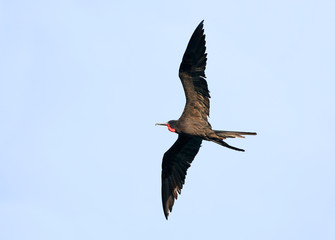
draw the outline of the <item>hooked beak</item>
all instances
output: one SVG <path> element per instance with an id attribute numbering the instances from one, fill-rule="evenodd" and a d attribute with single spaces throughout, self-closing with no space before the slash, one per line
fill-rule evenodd
<path id="1" fill-rule="evenodd" d="M 167 123 L 156 123 L 155 125 L 167 126 Z"/>

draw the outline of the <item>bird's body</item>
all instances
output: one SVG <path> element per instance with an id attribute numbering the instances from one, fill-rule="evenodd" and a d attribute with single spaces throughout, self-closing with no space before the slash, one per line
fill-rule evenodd
<path id="1" fill-rule="evenodd" d="M 245 151 L 229 145 L 222 140 L 228 138 L 243 137 L 243 135 L 256 135 L 256 133 L 250 132 L 239 132 L 233 131 L 213 130 L 208 120 L 209 112 L 209 100 L 210 96 L 205 75 L 205 71 L 207 58 L 205 42 L 205 38 L 202 21 L 195 30 L 189 42 L 180 65 L 179 74 L 184 90 L 186 98 L 186 102 L 184 110 L 181 116 L 178 120 L 171 120 L 167 123 L 156 125 L 166 125 L 171 132 L 175 132 L 179 135 L 177 140 L 169 150 L 164 154 L 162 166 L 162 200 L 165 217 L 168 218 L 169 213 L 172 209 L 175 200 L 180 193 L 186 177 L 186 172 L 201 146 L 202 140 L 212 141 L 223 146 L 239 151 Z"/>

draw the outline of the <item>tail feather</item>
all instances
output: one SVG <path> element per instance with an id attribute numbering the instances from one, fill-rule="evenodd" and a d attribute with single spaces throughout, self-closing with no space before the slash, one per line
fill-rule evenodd
<path id="1" fill-rule="evenodd" d="M 242 138 L 246 138 L 242 135 L 257 135 L 257 133 L 253 132 L 245 132 L 231 131 L 215 130 L 212 131 L 216 132 L 214 133 L 221 137 L 226 138 L 233 138 L 237 137 Z"/>
<path id="2" fill-rule="evenodd" d="M 220 139 L 212 139 L 210 140 L 222 146 L 238 151 L 242 151 L 242 152 L 246 151 L 243 149 L 239 149 L 241 148 L 234 147 L 228 144 L 222 140 Z"/>

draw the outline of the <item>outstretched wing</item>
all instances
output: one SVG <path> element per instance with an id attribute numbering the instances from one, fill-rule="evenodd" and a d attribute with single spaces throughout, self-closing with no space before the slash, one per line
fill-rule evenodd
<path id="1" fill-rule="evenodd" d="M 192 162 L 199 150 L 201 145 L 202 140 L 201 138 L 188 135 L 179 134 L 177 141 L 173 144 L 171 148 L 164 154 L 162 165 L 162 200 L 163 208 L 166 219 L 167 219 L 170 211 L 171 213 L 175 198 L 176 200 L 179 192 L 180 195 L 185 179 L 187 170 L 190 166 Z"/>
<path id="2" fill-rule="evenodd" d="M 189 42 L 183 57 L 180 67 L 179 72 L 179 76 L 181 80 L 184 90 L 186 97 L 186 104 L 181 118 L 194 117 L 200 118 L 202 120 L 207 121 L 207 116 L 209 116 L 209 100 L 210 96 L 207 83 L 205 77 L 205 72 L 207 57 L 206 59 L 207 54 L 205 53 L 206 49 L 205 43 L 206 44 L 204 31 L 203 28 L 203 20 L 195 30 Z"/>

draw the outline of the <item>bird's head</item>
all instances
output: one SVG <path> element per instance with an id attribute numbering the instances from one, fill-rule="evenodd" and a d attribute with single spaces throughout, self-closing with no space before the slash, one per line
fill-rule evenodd
<path id="1" fill-rule="evenodd" d="M 176 120 L 171 120 L 166 123 L 157 123 L 154 125 L 158 125 L 167 126 L 169 131 L 174 132 L 176 132 L 177 122 Z"/>

